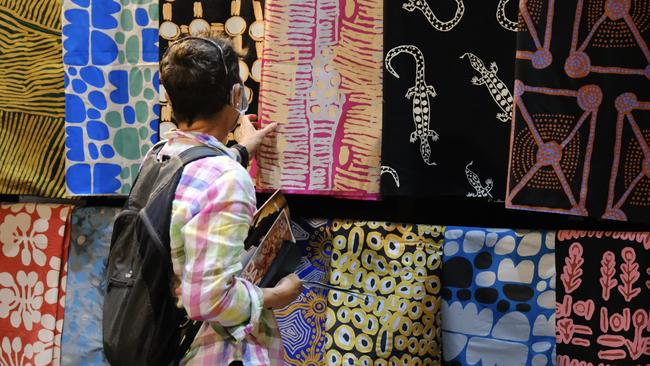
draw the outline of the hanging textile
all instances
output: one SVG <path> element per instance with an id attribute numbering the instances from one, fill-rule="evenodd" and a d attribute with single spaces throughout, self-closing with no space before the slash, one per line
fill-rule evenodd
<path id="1" fill-rule="evenodd" d="M 516 33 L 517 1 L 460 0 L 439 2 L 437 1 L 385 1 L 384 113 L 381 190 L 383 195 L 469 197 L 487 200 L 503 200 L 505 193 L 507 165 L 507 147 L 512 111 L 512 94 Z"/>
<path id="2" fill-rule="evenodd" d="M 335 220 L 332 225 L 332 246 L 330 284 L 363 293 L 366 297 L 333 290 L 329 291 L 326 329 L 325 362 L 331 365 L 378 365 L 382 364 L 431 365 L 440 363 L 440 307 L 439 294 L 441 282 L 443 227 L 437 226 L 405 224 L 395 224 L 384 222 L 357 222 L 346 220 Z"/>
<path id="3" fill-rule="evenodd" d="M 19 360 L 21 364 L 58 366 L 60 362 L 61 335 L 65 302 L 66 280 L 66 267 L 68 255 L 70 206 L 46 204 L 28 204 L 0 204 L 0 245 L 2 253 L 0 257 L 0 365 L 13 365 Z"/>
<path id="4" fill-rule="evenodd" d="M 153 0 L 125 1 L 107 0 L 95 1 L 63 0 L 63 59 L 65 72 L 66 138 L 66 182 L 69 194 L 84 195 L 128 194 L 139 167 L 140 162 L 150 147 L 159 140 L 157 136 L 159 110 L 158 99 L 158 2 Z"/>
<path id="5" fill-rule="evenodd" d="M 515 117 L 511 136 L 509 180 L 505 205 L 510 208 L 622 220 L 650 222 L 650 124 L 650 90 L 648 86 L 650 54 L 648 43 L 650 39 L 650 0 L 582 0 L 576 1 L 532 0 L 521 3 L 516 72 L 516 81 L 514 89 Z"/>
<path id="6" fill-rule="evenodd" d="M 235 50 L 244 55 L 239 64 L 240 76 L 245 84 L 250 106 L 247 113 L 257 113 L 259 82 L 261 78 L 261 59 L 264 35 L 264 0 L 198 1 L 186 1 L 162 0 L 160 11 L 160 56 L 167 50 L 168 43 L 187 35 L 194 36 L 208 32 L 212 35 L 219 35 L 228 36 L 232 41 Z M 161 122 L 172 122 L 172 109 L 163 92 L 160 93 L 162 111 Z"/>
<path id="7" fill-rule="evenodd" d="M 280 189 L 289 193 L 335 195 L 366 199 L 376 198 L 379 191 L 380 149 L 381 139 L 383 2 L 378 0 L 361 1 L 325 0 L 266 0 L 266 22 L 262 75 L 264 81 L 260 90 L 260 118 L 263 125 L 273 122 L 279 122 L 278 130 L 261 146 L 258 157 L 257 186 L 264 190 Z"/>
<path id="8" fill-rule="evenodd" d="M 650 311 L 648 294 L 650 290 L 650 233 L 619 232 L 558 231 L 557 253 L 558 293 L 556 310 L 557 324 L 557 344 L 558 364 L 562 366 L 599 364 L 634 365 L 650 365 Z"/>
<path id="9" fill-rule="evenodd" d="M 61 362 L 65 365 L 86 365 L 90 366 L 109 365 L 103 353 L 102 332 L 102 315 L 103 299 L 106 288 L 104 277 L 105 268 L 108 257 L 114 218 L 120 210 L 116 208 L 100 207 L 87 207 L 74 210 L 71 219 L 71 227 L 70 253 L 68 263 L 68 268 L 65 317 L 61 345 Z"/>
<path id="10" fill-rule="evenodd" d="M 325 340 L 325 327 L 327 299 L 327 291 L 321 289 L 305 287 L 302 293 L 293 303 L 286 307 L 275 311 L 274 313 L 279 326 L 285 351 L 285 365 L 302 366 L 317 365 L 321 363 L 324 357 L 323 348 Z M 292 223 L 292 229 L 297 245 L 304 247 L 305 253 L 301 263 L 295 272 L 302 280 L 311 281 L 327 282 L 327 269 L 331 252 L 331 221 L 318 219 L 294 219 Z"/>
<path id="11" fill-rule="evenodd" d="M 555 289 L 556 279 L 554 250 L 555 246 L 555 231 L 521 231 L 459 227 L 446 227 L 444 244 L 442 304 L 443 356 L 445 363 L 452 365 L 474 365 L 478 364 L 499 366 L 524 365 L 534 366 L 555 364 Z"/>
<path id="12" fill-rule="evenodd" d="M 63 159 L 64 145 L 64 99 L 61 54 L 61 0 L 0 0 L 0 50 L 0 116 L 0 194 L 29 195 L 60 198 L 65 196 Z"/>

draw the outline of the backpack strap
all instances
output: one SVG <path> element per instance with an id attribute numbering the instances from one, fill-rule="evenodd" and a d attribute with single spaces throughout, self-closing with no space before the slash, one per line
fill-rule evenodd
<path id="1" fill-rule="evenodd" d="M 199 160 L 206 157 L 211 157 L 225 155 L 225 152 L 217 148 L 206 146 L 196 146 L 188 149 L 179 154 L 179 156 L 177 156 L 181 159 L 183 167 L 190 163 L 194 161 Z"/>

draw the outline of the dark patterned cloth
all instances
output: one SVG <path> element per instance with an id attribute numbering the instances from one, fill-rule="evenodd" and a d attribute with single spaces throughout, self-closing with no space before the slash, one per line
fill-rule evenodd
<path id="1" fill-rule="evenodd" d="M 557 344 L 558 366 L 603 364 L 628 365 L 650 365 L 650 308 L 649 304 L 650 278 L 650 233 L 558 231 L 556 252 L 558 280 L 556 315 L 557 323 Z"/>
<path id="2" fill-rule="evenodd" d="M 264 0 L 255 1 L 251 0 L 219 1 L 162 0 L 160 7 L 160 55 L 162 56 L 167 48 L 168 42 L 178 39 L 183 35 L 195 35 L 202 31 L 209 31 L 214 34 L 220 34 L 230 37 L 234 45 L 238 44 L 237 38 L 225 32 L 226 27 L 240 31 L 243 24 L 243 32 L 241 36 L 241 50 L 247 53 L 240 64 L 240 74 L 245 77 L 245 84 L 251 93 L 249 113 L 256 113 L 258 100 L 259 76 L 261 69 L 261 59 L 255 64 L 258 57 L 256 43 L 251 37 L 251 33 L 257 31 L 261 23 L 256 24 L 251 32 L 251 25 L 257 20 L 254 8 L 255 3 L 259 3 L 258 16 L 262 20 L 263 16 Z M 169 121 L 169 116 L 163 113 L 163 122 Z M 232 20 L 228 24 L 229 19 L 237 15 L 239 9 L 238 20 Z"/>
<path id="3" fill-rule="evenodd" d="M 332 224 L 332 244 L 330 284 L 366 294 L 365 298 L 352 294 L 330 290 L 328 296 L 328 308 L 326 324 L 325 363 L 329 365 L 436 365 L 440 363 L 440 303 L 438 295 L 441 287 L 442 245 L 444 227 L 427 225 L 399 224 L 384 222 L 363 222 L 348 220 L 335 220 Z"/>
<path id="4" fill-rule="evenodd" d="M 588 0 L 572 1 L 530 0 L 521 2 L 515 84 L 515 119 L 511 136 L 509 180 L 505 205 L 511 208 L 614 219 L 650 222 L 650 107 L 650 54 L 647 43 L 650 38 L 650 0 Z"/>
<path id="5" fill-rule="evenodd" d="M 507 166 L 507 146 L 511 119 L 516 29 L 517 0 L 487 1 L 483 0 L 429 1 L 403 0 L 385 2 L 385 44 L 384 105 L 381 191 L 385 195 L 477 197 L 483 199 L 503 200 L 505 191 Z"/>

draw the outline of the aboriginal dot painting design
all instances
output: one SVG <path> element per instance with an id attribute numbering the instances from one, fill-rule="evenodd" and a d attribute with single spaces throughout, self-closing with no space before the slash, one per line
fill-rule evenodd
<path id="1" fill-rule="evenodd" d="M 555 231 L 522 231 L 465 227 L 447 227 L 445 234 L 443 263 L 442 320 L 443 359 L 446 365 L 542 366 L 555 364 L 555 294 L 556 278 L 554 249 L 555 245 Z"/>
<path id="2" fill-rule="evenodd" d="M 238 53 L 245 55 L 241 58 L 239 65 L 241 79 L 244 83 L 249 100 L 249 106 L 248 113 L 257 113 L 259 83 L 261 79 L 261 71 L 264 30 L 264 0 L 227 0 L 215 1 L 209 0 L 191 1 L 162 0 L 160 8 L 160 29 L 159 33 L 160 55 L 163 55 L 169 43 L 185 36 L 194 36 L 207 33 L 229 37 Z M 172 122 L 173 118 L 171 107 L 161 89 L 161 122 Z"/>
<path id="3" fill-rule="evenodd" d="M 291 304 L 285 308 L 273 311 L 279 326 L 285 351 L 285 365 L 298 366 L 316 366 L 321 364 L 324 358 L 325 326 L 327 303 L 327 290 L 305 287 L 301 295 Z M 301 263 L 295 272 L 301 279 L 311 281 L 327 282 L 327 274 L 331 249 L 331 220 L 317 219 L 293 219 L 292 224 L 292 229 L 297 245 L 303 246 L 305 252 Z"/>
<path id="4" fill-rule="evenodd" d="M 151 146 L 158 141 L 157 129 L 159 112 L 158 97 L 158 3 L 153 0 L 63 0 L 63 34 L 66 104 L 66 181 L 68 192 L 74 195 L 89 195 L 128 194 L 139 169 L 139 163 Z"/>
<path id="5" fill-rule="evenodd" d="M 552 0 L 529 0 L 520 2 L 516 80 L 514 90 L 514 121 L 511 134 L 509 178 L 505 205 L 510 208 L 597 217 L 608 219 L 650 222 L 650 109 L 650 51 L 647 44 L 650 39 L 650 0 L 581 0 L 574 2 L 560 2 Z"/>
<path id="6" fill-rule="evenodd" d="M 333 290 L 328 293 L 328 301 L 325 350 L 325 363 L 329 365 L 364 366 L 379 365 L 440 365 L 441 344 L 440 339 L 440 304 L 438 295 L 441 287 L 442 245 L 444 228 L 440 226 L 335 220 L 332 225 L 332 246 L 330 284 L 364 293 L 366 298 Z"/>
<path id="7" fill-rule="evenodd" d="M 557 254 L 556 269 L 559 276 L 556 308 L 557 330 L 557 358 L 559 366 L 632 365 L 650 365 L 650 308 L 649 304 L 650 282 L 650 233 L 628 232 L 559 231 L 557 235 Z"/>
<path id="8" fill-rule="evenodd" d="M 397 1 L 385 1 L 385 18 L 383 136 L 386 143 L 382 144 L 381 194 L 389 196 L 427 197 L 447 196 L 488 201 L 504 200 L 507 174 L 508 141 L 513 103 L 512 89 L 514 84 L 517 8 L 518 0 L 447 0 L 443 1 L 401 0 Z"/>

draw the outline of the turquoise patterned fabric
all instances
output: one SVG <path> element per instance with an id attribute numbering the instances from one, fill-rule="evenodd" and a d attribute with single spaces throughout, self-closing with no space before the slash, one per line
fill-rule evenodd
<path id="1" fill-rule="evenodd" d="M 114 216 L 120 211 L 116 208 L 107 208 L 91 207 L 74 210 L 71 220 L 71 241 L 68 268 L 66 304 L 63 331 L 61 341 L 61 365 L 108 365 L 102 349 L 102 310 L 105 287 L 104 275 L 105 267 L 108 256 Z"/>
<path id="2" fill-rule="evenodd" d="M 82 195 L 128 194 L 139 167 L 140 160 L 158 139 L 157 135 L 159 110 L 158 99 L 158 2 L 153 0 L 63 0 L 63 57 L 65 76 L 66 185 L 69 195 Z"/>

